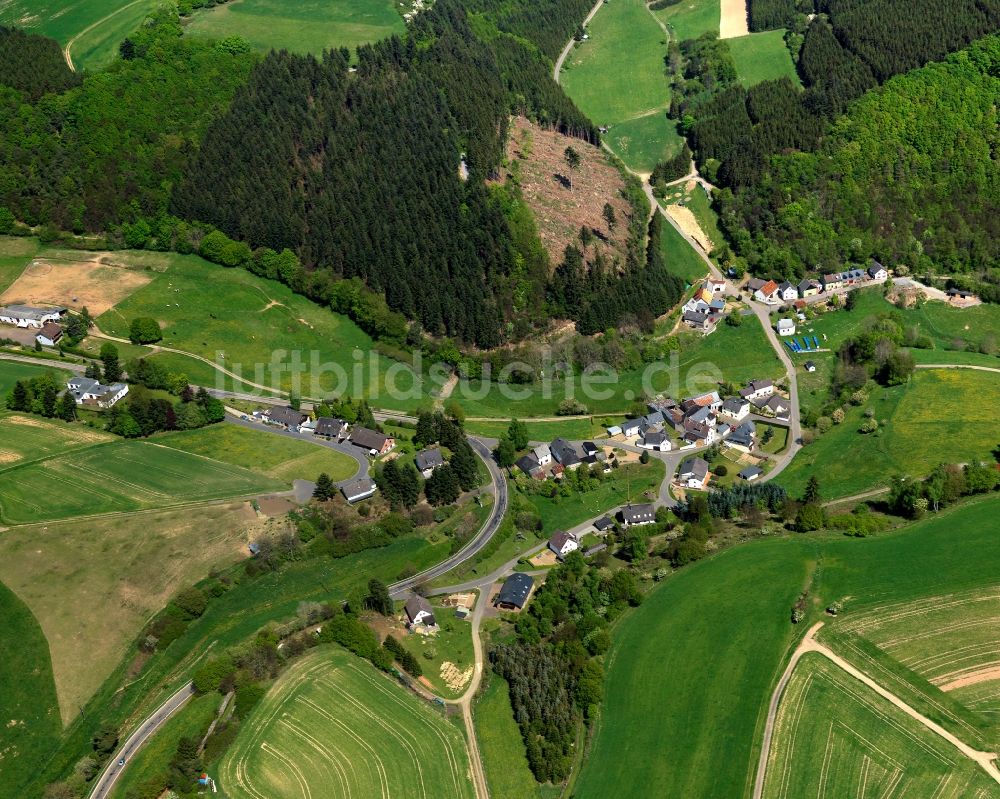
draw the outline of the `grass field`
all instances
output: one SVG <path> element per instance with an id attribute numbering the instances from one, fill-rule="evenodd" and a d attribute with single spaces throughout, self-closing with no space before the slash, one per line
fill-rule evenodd
<path id="1" fill-rule="evenodd" d="M 158 254 L 159 258 L 149 262 L 149 268 L 157 270 L 152 281 L 100 317 L 97 324 L 107 334 L 127 338 L 131 318 L 150 315 L 161 321 L 164 336 L 161 344 L 205 357 L 256 383 L 309 396 L 349 395 L 369 397 L 375 405 L 406 410 L 421 405 L 421 396 L 413 389 L 415 377 L 410 368 L 374 353 L 371 339 L 349 320 L 319 306 L 280 283 L 261 279 L 242 269 L 225 269 L 193 256 Z M 129 261 L 149 254 L 143 253 L 116 253 L 117 257 Z M 178 364 L 193 380 L 192 369 L 197 369 L 190 360 Z M 409 396 L 390 397 L 386 386 L 394 386 Z M 295 371 L 299 386 L 292 377 L 292 365 Z"/>
<path id="2" fill-rule="evenodd" d="M 582 440 L 605 434 L 605 429 L 598 420 L 592 418 L 572 419 L 550 422 L 539 422 L 525 421 L 530 441 L 551 442 L 554 438 L 561 437 L 571 440 Z M 509 420 L 498 421 L 466 421 L 465 428 L 469 433 L 497 439 L 509 429 Z"/>
<path id="3" fill-rule="evenodd" d="M 508 684 L 500 677 L 494 674 L 487 677 L 488 685 L 476 699 L 474 707 L 474 719 L 479 747 L 491 795 L 495 799 L 527 799 L 538 796 L 541 792 L 529 768 L 524 743 L 510 705 Z"/>
<path id="4" fill-rule="evenodd" d="M 778 479 L 793 495 L 798 496 L 813 473 L 819 476 L 826 498 L 846 496 L 888 483 L 894 473 L 923 476 L 941 461 L 963 463 L 975 459 L 988 459 L 996 443 L 993 436 L 973 434 L 969 431 L 991 429 L 1000 421 L 1000 411 L 990 403 L 983 403 L 980 398 L 995 396 L 1000 382 L 1000 375 L 970 370 L 918 370 L 908 385 L 874 391 L 865 406 L 851 408 L 844 421 L 803 449 Z M 876 434 L 863 435 L 857 432 L 866 408 L 872 408 L 881 425 Z M 851 458 L 843 457 L 848 450 Z"/>
<path id="5" fill-rule="evenodd" d="M 686 282 L 690 284 L 708 275 L 708 266 L 700 256 L 672 225 L 664 221 L 662 228 L 661 242 L 660 246 L 668 271 L 680 277 Z"/>
<path id="6" fill-rule="evenodd" d="M 951 745 L 820 655 L 809 653 L 797 665 L 779 707 L 764 793 L 765 799 L 797 799 L 804 796 L 931 797 L 938 799 L 983 799 L 1000 796 L 1000 788 L 973 762 Z"/>
<path id="7" fill-rule="evenodd" d="M 255 430 L 231 424 L 219 424 L 197 430 L 174 433 L 156 439 L 157 444 L 259 472 L 286 483 L 299 479 L 313 480 L 324 471 L 335 481 L 345 480 L 357 471 L 357 463 L 349 456 L 307 440 L 298 440 L 259 430 Z"/>
<path id="8" fill-rule="evenodd" d="M 70 376 L 68 372 L 61 370 L 54 364 L 52 368 L 6 360 L 0 360 L 0 406 L 5 407 L 4 402 L 8 393 L 17 381 L 37 377 L 48 371 L 53 372 L 61 378 Z M 2 335 L 2 328 L 0 328 L 0 335 Z"/>
<path id="9" fill-rule="evenodd" d="M 687 567 L 665 581 L 617 629 L 607 665 L 606 700 L 587 761 L 577 781 L 575 795 L 581 799 L 614 795 L 701 798 L 748 795 L 756 762 L 763 717 L 771 691 L 792 644 L 809 624 L 809 618 L 796 628 L 788 620 L 793 600 L 811 582 L 809 612 L 815 620 L 830 603 L 852 597 L 843 618 L 878 605 L 972 590 L 995 584 L 1000 562 L 993 520 L 1000 511 L 1000 497 L 992 496 L 953 509 L 890 534 L 859 540 L 830 535 L 756 541 Z M 956 703 L 919 704 L 920 692 L 892 684 L 891 689 L 950 729 L 977 722 L 975 717 L 948 719 L 962 710 Z M 649 679 L 654 674 L 669 675 L 669 679 Z"/>
<path id="10" fill-rule="evenodd" d="M 71 53 L 77 71 L 84 69 L 93 70 L 105 65 L 116 57 L 121 40 L 138 27 L 142 21 L 158 4 L 157 0 L 9 0 L 0 7 L 0 24 L 15 25 L 55 39 L 65 46 L 73 41 Z"/>
<path id="11" fill-rule="evenodd" d="M 38 623 L 27 606 L 12 592 L 0 582 L 0 610 L 4 623 L 0 629 L 0 649 L 5 654 L 0 660 L 0 716 L 3 720 L 0 733 L 0 799 L 21 799 L 23 785 L 31 775 L 33 764 L 43 757 L 58 741 L 61 725 L 47 641 Z"/>
<path id="12" fill-rule="evenodd" d="M 402 640 L 402 645 L 418 659 L 423 670 L 423 676 L 431 683 L 432 689 L 438 696 L 448 699 L 458 699 L 465 691 L 474 669 L 474 654 L 470 621 L 455 618 L 454 609 L 432 602 L 440 630 L 433 637 L 416 634 L 406 635 Z M 442 671 L 442 665 L 450 662 L 463 677 L 449 686 Z"/>
<path id="13" fill-rule="evenodd" d="M 186 509 L 148 512 L 78 522 L 70 521 L 26 526 L 7 530 L 0 537 L 0 579 L 26 603 L 37 619 L 48 641 L 63 720 L 67 723 L 120 661 L 144 623 L 180 589 L 197 581 L 212 569 L 228 565 L 246 555 L 246 527 L 251 516 L 242 502 Z"/>
<path id="14" fill-rule="evenodd" d="M 664 161 L 676 154 L 682 147 L 683 139 L 677 131 L 676 121 L 668 118 L 664 110 L 651 113 L 614 123 L 609 126 L 609 131 L 603 138 L 612 151 L 630 167 L 640 173 L 650 173 L 659 162 Z"/>
<path id="15" fill-rule="evenodd" d="M 405 27 L 391 0 L 297 0 L 293 3 L 286 0 L 237 0 L 194 13 L 186 27 L 187 32 L 219 38 L 238 34 L 260 50 L 284 49 L 294 52 L 321 55 L 324 50 L 346 47 L 353 51 L 358 45 L 376 41 L 404 31 Z"/>
<path id="16" fill-rule="evenodd" d="M 0 294 L 20 276 L 29 262 L 40 246 L 35 238 L 0 236 Z"/>
<path id="17" fill-rule="evenodd" d="M 719 32 L 721 11 L 719 0 L 681 0 L 681 2 L 653 13 L 671 29 L 679 41 L 695 38 L 708 31 Z"/>
<path id="18" fill-rule="evenodd" d="M 220 765 L 218 781 L 230 799 L 259 799 L 263 796 L 344 797 L 354 796 L 473 797 L 467 753 L 462 734 L 437 711 L 342 649 L 323 648 L 298 661 L 283 675 L 247 721 Z"/>
<path id="19" fill-rule="evenodd" d="M 787 77 L 796 85 L 801 84 L 789 50 L 784 41 L 785 30 L 779 29 L 739 37 L 726 40 L 735 63 L 740 80 L 743 85 L 749 87 L 767 80 L 773 80 Z"/>
<path id="20" fill-rule="evenodd" d="M 603 5 L 588 27 L 589 39 L 574 47 L 564 65 L 561 82 L 568 95 L 597 125 L 612 125 L 609 143 L 626 164 L 639 171 L 648 171 L 652 160 L 656 155 L 679 145 L 676 133 L 662 115 L 669 102 L 669 88 L 663 59 L 666 52 L 665 35 L 645 8 L 643 0 L 621 0 Z M 626 142 L 615 126 L 650 114 L 650 119 L 624 131 Z"/>
<path id="21" fill-rule="evenodd" d="M 115 440 L 112 434 L 78 425 L 21 414 L 0 412 L 0 469 L 24 462 L 60 455 L 82 447 Z"/>
<path id="22" fill-rule="evenodd" d="M 1000 346 L 1000 306 L 987 304 L 966 308 L 957 308 L 945 302 L 924 302 L 921 307 L 908 310 L 902 313 L 907 324 L 918 327 L 920 332 L 931 337 L 935 344 L 936 349 L 944 349 L 955 342 L 979 344 L 988 337 L 992 340 L 994 347 Z"/>

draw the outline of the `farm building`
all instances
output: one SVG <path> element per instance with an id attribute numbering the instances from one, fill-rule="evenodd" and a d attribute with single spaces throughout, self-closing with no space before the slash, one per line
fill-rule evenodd
<path id="1" fill-rule="evenodd" d="M 23 305 L 0 306 L 0 322 L 22 328 L 42 328 L 47 322 L 58 322 L 67 311 L 64 307 L 45 308 Z"/>
<path id="2" fill-rule="evenodd" d="M 375 482 L 369 478 L 360 478 L 344 485 L 341 489 L 342 494 L 349 503 L 353 503 L 370 497 L 374 495 L 377 488 Z"/>
<path id="3" fill-rule="evenodd" d="M 655 523 L 655 510 L 653 504 L 640 504 L 636 505 L 628 504 L 620 509 L 618 515 L 622 525 L 626 527 L 635 525 L 637 526 Z"/>
<path id="4" fill-rule="evenodd" d="M 264 420 L 268 423 L 283 427 L 293 432 L 297 432 L 300 425 L 307 421 L 308 416 L 300 411 L 295 410 L 289 407 L 273 407 L 268 409 L 264 414 Z"/>
<path id="5" fill-rule="evenodd" d="M 432 627 L 436 625 L 433 609 L 428 600 L 417 594 L 413 594 L 407 600 L 404 607 L 404 611 L 408 621 L 408 625 L 412 628 L 418 625 L 422 625 L 426 627 Z"/>
<path id="6" fill-rule="evenodd" d="M 558 531 L 548 540 L 548 548 L 560 559 L 565 558 L 569 553 L 578 549 L 579 545 L 575 536 L 570 533 L 562 531 Z"/>
<path id="7" fill-rule="evenodd" d="M 783 318 L 778 320 L 776 327 L 778 335 L 785 337 L 794 335 L 796 331 L 794 320 L 787 318 Z"/>
<path id="8" fill-rule="evenodd" d="M 392 450 L 395 446 L 395 441 L 392 437 L 364 427 L 357 427 L 350 433 L 350 442 L 355 445 L 372 453 L 378 455 L 383 455 Z"/>
<path id="9" fill-rule="evenodd" d="M 56 346 L 63 336 L 63 330 L 61 326 L 53 322 L 46 322 L 35 337 L 37 342 L 43 346 L 52 347 Z"/>
<path id="10" fill-rule="evenodd" d="M 68 391 L 74 398 L 77 405 L 95 405 L 101 408 L 109 408 L 116 404 L 120 399 L 127 395 L 129 390 L 126 384 L 117 382 L 109 385 L 103 385 L 96 380 L 85 377 L 74 377 L 67 382 Z"/>
<path id="11" fill-rule="evenodd" d="M 442 452 L 439 448 L 421 450 L 417 453 L 414 461 L 417 468 L 425 479 L 430 477 L 434 470 L 444 465 L 445 463 Z"/>
<path id="12" fill-rule="evenodd" d="M 750 465 L 744 468 L 738 473 L 738 477 L 748 482 L 751 482 L 759 478 L 763 473 L 759 467 Z"/>
<path id="13" fill-rule="evenodd" d="M 534 581 L 532 577 L 526 574 L 518 572 L 513 574 L 506 579 L 494 602 L 494 606 L 506 610 L 521 610 L 526 604 L 534 585 Z"/>

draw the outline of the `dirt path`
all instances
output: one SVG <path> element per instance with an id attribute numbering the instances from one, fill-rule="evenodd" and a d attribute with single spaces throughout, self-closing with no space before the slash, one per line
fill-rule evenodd
<path id="1" fill-rule="evenodd" d="M 997 373 L 1000 373 L 1000 368 L 975 365 L 959 364 L 917 364 L 915 368 L 920 369 L 965 369 Z"/>
<path id="2" fill-rule="evenodd" d="M 69 69 L 74 72 L 76 71 L 71 55 L 71 50 L 76 41 L 88 33 L 95 28 L 103 24 L 113 17 L 125 10 L 140 3 L 146 2 L 146 0 L 131 0 L 133 1 L 119 8 L 88 26 L 71 38 L 67 43 L 63 50 L 63 55 Z"/>
<path id="3" fill-rule="evenodd" d="M 853 501 L 857 501 L 881 495 L 889 491 L 889 487 L 881 487 L 864 492 L 848 496 L 830 500 L 822 503 L 823 507 L 828 507 Z"/>
<path id="4" fill-rule="evenodd" d="M 946 683 L 939 685 L 940 690 L 947 692 L 979 683 L 1000 680 L 1000 666 L 992 665 L 992 666 L 980 669 Z"/>
<path id="5" fill-rule="evenodd" d="M 793 653 L 773 693 L 770 701 L 752 797 L 758 799 L 762 798 L 767 765 L 771 748 L 778 706 L 796 665 L 803 655 L 810 652 L 820 654 L 837 666 L 932 732 L 950 743 L 968 758 L 976 762 L 996 782 L 1000 785 L 1000 770 L 996 766 L 997 753 L 982 752 L 973 748 L 890 692 L 824 645 L 814 639 L 824 623 L 820 621 L 813 625 Z"/>
<path id="6" fill-rule="evenodd" d="M 721 7 L 720 27 L 719 38 L 724 39 L 734 38 L 749 35 L 747 1 L 743 0 L 722 0 Z"/>

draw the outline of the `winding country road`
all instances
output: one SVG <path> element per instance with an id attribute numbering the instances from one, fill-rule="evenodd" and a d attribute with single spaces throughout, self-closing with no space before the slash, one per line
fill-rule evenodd
<path id="1" fill-rule="evenodd" d="M 575 38 L 570 38 L 555 62 L 553 72 L 553 80 L 558 84 L 560 80 L 560 74 L 565 60 L 568 56 L 576 42 Z M 598 0 L 583 21 L 582 26 L 586 27 L 606 0 Z"/>

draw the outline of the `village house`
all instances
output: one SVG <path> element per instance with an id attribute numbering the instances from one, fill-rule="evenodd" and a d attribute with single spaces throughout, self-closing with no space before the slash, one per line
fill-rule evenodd
<path id="1" fill-rule="evenodd" d="M 717 391 L 713 391 L 698 396 L 689 398 L 683 402 L 681 407 L 686 411 L 690 404 L 703 407 L 708 407 L 713 413 L 717 413 L 722 405 L 722 399 Z"/>
<path id="2" fill-rule="evenodd" d="M 621 433 L 627 438 L 631 438 L 640 434 L 641 418 L 635 419 L 627 419 L 621 426 Z"/>
<path id="3" fill-rule="evenodd" d="M 562 531 L 557 531 L 549 540 L 547 546 L 560 560 L 564 559 L 569 553 L 579 548 L 579 543 L 573 534 Z"/>
<path id="4" fill-rule="evenodd" d="M 666 433 L 661 431 L 649 431 L 637 444 L 639 447 L 650 450 L 664 452 L 672 450 L 672 445 Z"/>
<path id="5" fill-rule="evenodd" d="M 797 287 L 793 284 L 787 281 L 785 281 L 778 285 L 778 293 L 782 301 L 791 302 L 797 299 L 799 295 Z"/>
<path id="6" fill-rule="evenodd" d="M 778 284 L 772 280 L 768 280 L 752 293 L 754 298 L 767 304 L 779 304 L 781 301 Z"/>
<path id="7" fill-rule="evenodd" d="M 67 382 L 67 389 L 78 405 L 88 405 L 106 409 L 112 407 L 129 392 L 128 386 L 120 382 L 104 385 L 98 381 L 87 377 L 74 377 Z"/>
<path id="8" fill-rule="evenodd" d="M 268 423 L 286 428 L 292 432 L 298 432 L 300 425 L 307 421 L 309 417 L 300 411 L 287 407 L 271 407 L 266 410 L 264 414 L 264 420 Z"/>
<path id="9" fill-rule="evenodd" d="M 535 447 L 532 452 L 533 456 L 540 466 L 546 466 L 552 462 L 552 455 L 549 445 L 543 443 Z"/>
<path id="10" fill-rule="evenodd" d="M 709 464 L 703 459 L 699 457 L 694 457 L 688 459 L 681 463 L 678 474 L 678 482 L 685 487 L 696 489 L 704 489 L 709 477 Z"/>
<path id="11" fill-rule="evenodd" d="M 708 332 L 714 328 L 719 318 L 706 312 L 696 311 L 685 311 L 682 316 L 682 321 L 692 329 Z"/>
<path id="12" fill-rule="evenodd" d="M 23 305 L 9 305 L 0 307 L 0 322 L 22 328 L 42 328 L 47 322 L 58 322 L 67 311 L 64 307 L 45 308 Z"/>
<path id="13" fill-rule="evenodd" d="M 35 336 L 36 341 L 43 346 L 52 347 L 56 346 L 63 336 L 63 330 L 61 326 L 53 322 L 46 322 Z"/>
<path id="14" fill-rule="evenodd" d="M 545 476 L 544 472 L 534 455 L 529 453 L 523 456 L 516 461 L 515 465 L 522 473 L 531 478 L 544 480 Z"/>
<path id="15" fill-rule="evenodd" d="M 824 274 L 821 279 L 824 292 L 828 292 L 834 290 L 844 288 L 844 282 L 841 273 Z"/>
<path id="16" fill-rule="evenodd" d="M 761 412 L 767 414 L 779 417 L 787 418 L 790 410 L 790 401 L 778 394 L 772 394 L 766 401 L 758 400 L 753 403 Z"/>
<path id="17" fill-rule="evenodd" d="M 873 260 L 867 271 L 867 275 L 870 280 L 878 282 L 884 282 L 888 277 L 888 272 L 886 268 L 877 261 Z"/>
<path id="18" fill-rule="evenodd" d="M 445 463 L 442 452 L 439 448 L 423 449 L 415 455 L 414 462 L 418 470 L 425 479 L 429 478 L 434 470 L 446 464 Z"/>
<path id="19" fill-rule="evenodd" d="M 714 425 L 696 422 L 687 419 L 684 424 L 683 438 L 685 442 L 696 446 L 712 444 L 717 438 L 718 433 Z"/>
<path id="20" fill-rule="evenodd" d="M 748 453 L 751 451 L 754 445 L 756 436 L 756 427 L 752 421 L 748 420 L 733 430 L 732 430 L 725 442 L 728 447 Z"/>
<path id="21" fill-rule="evenodd" d="M 640 526 L 655 523 L 655 510 L 653 504 L 637 504 L 639 505 L 628 504 L 620 509 L 618 513 L 619 520 L 624 527 L 635 526 Z"/>
<path id="22" fill-rule="evenodd" d="M 725 400 L 719 412 L 719 416 L 724 416 L 735 421 L 740 421 L 750 414 L 750 402 L 744 398 L 739 398 L 733 397 Z"/>
<path id="23" fill-rule="evenodd" d="M 494 606 L 501 609 L 511 611 L 523 609 L 527 602 L 533 588 L 534 582 L 533 577 L 521 572 L 516 572 L 506 579 L 500 591 L 494 601 Z"/>
<path id="24" fill-rule="evenodd" d="M 752 482 L 762 476 L 763 472 L 759 467 L 751 465 L 741 470 L 738 474 L 739 478 L 748 482 Z"/>
<path id="25" fill-rule="evenodd" d="M 417 594 L 413 594 L 407 600 L 404 606 L 404 612 L 408 621 L 408 625 L 411 629 L 419 625 L 426 627 L 432 627 L 436 626 L 436 620 L 434 614 L 433 608 L 427 599 Z"/>
<path id="26" fill-rule="evenodd" d="M 320 417 L 316 419 L 314 435 L 330 439 L 335 439 L 339 440 L 347 436 L 349 429 L 349 424 L 343 420 L 330 417 Z"/>
<path id="27" fill-rule="evenodd" d="M 617 425 L 613 425 L 606 428 L 608 438 L 613 438 L 616 436 L 623 435 L 623 431 L 621 426 Z"/>
<path id="28" fill-rule="evenodd" d="M 395 441 L 393 437 L 369 429 L 364 427 L 355 427 L 350 436 L 350 442 L 359 447 L 366 450 L 371 454 L 379 456 L 384 455 L 390 451 L 395 447 Z"/>
<path id="29" fill-rule="evenodd" d="M 349 503 L 353 503 L 371 497 L 376 493 L 377 487 L 374 480 L 366 477 L 357 479 L 346 484 L 341 488 L 342 494 Z"/>
<path id="30" fill-rule="evenodd" d="M 608 515 L 606 515 L 593 522 L 592 526 L 598 533 L 605 534 L 614 527 L 614 520 Z"/>
<path id="31" fill-rule="evenodd" d="M 799 283 L 797 288 L 799 296 L 804 299 L 813 296 L 818 295 L 822 289 L 821 283 L 813 279 L 804 279 Z"/>
<path id="32" fill-rule="evenodd" d="M 710 277 L 705 280 L 704 285 L 707 288 L 711 291 L 713 295 L 724 295 L 726 291 L 726 280 L 718 280 Z"/>
<path id="33" fill-rule="evenodd" d="M 562 438 L 557 438 L 550 443 L 549 448 L 551 452 L 552 458 L 566 469 L 576 469 L 581 463 L 581 459 L 580 454 L 574 445 Z"/>
<path id="34" fill-rule="evenodd" d="M 778 335 L 785 337 L 794 335 L 796 331 L 796 328 L 794 320 L 787 318 L 783 318 L 778 320 L 776 327 Z"/>
<path id="35" fill-rule="evenodd" d="M 666 417 L 667 412 L 672 409 L 678 407 L 677 402 L 669 398 L 659 397 L 647 403 L 647 408 L 652 412 L 658 411 Z"/>
<path id="36" fill-rule="evenodd" d="M 741 398 L 745 400 L 751 401 L 771 396 L 774 392 L 774 384 L 772 380 L 751 380 L 739 393 Z"/>

